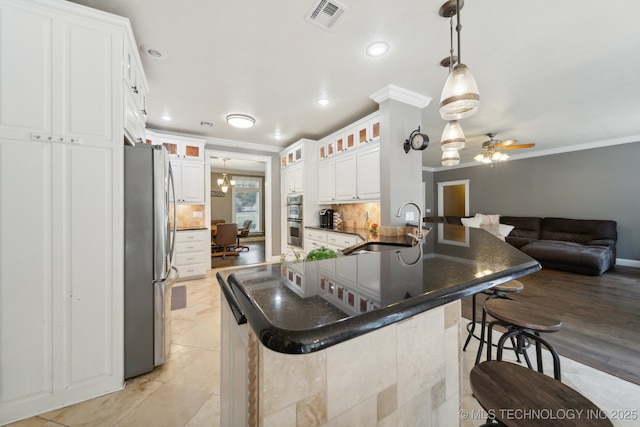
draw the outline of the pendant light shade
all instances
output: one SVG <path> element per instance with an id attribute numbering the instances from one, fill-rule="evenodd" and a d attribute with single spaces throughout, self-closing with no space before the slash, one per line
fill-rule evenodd
<path id="1" fill-rule="evenodd" d="M 442 166 L 454 166 L 459 164 L 460 160 L 459 154 L 458 150 L 453 149 L 455 150 L 449 150 L 443 151 L 441 162 Z"/>
<path id="2" fill-rule="evenodd" d="M 463 64 L 456 64 L 447 79 L 441 95 L 440 106 L 440 110 L 441 117 L 445 120 L 456 120 L 468 117 L 476 113 L 479 106 L 479 93 L 477 84 L 469 69 Z"/>
<path id="3" fill-rule="evenodd" d="M 441 139 L 441 148 L 443 151 L 452 150 L 459 150 L 465 148 L 465 136 L 463 131 L 460 125 L 457 120 L 452 120 L 447 123 L 443 131 Z"/>

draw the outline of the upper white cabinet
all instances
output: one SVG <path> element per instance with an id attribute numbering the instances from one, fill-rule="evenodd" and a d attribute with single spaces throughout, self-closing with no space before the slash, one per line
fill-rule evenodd
<path id="1" fill-rule="evenodd" d="M 379 145 L 366 150 L 359 150 L 357 153 L 357 199 L 362 200 L 375 200 L 380 198 L 380 148 Z"/>
<path id="2" fill-rule="evenodd" d="M 163 145 L 167 150 L 171 163 L 174 180 L 175 197 L 177 203 L 188 204 L 205 204 L 205 176 L 204 151 L 205 141 L 200 139 L 191 138 L 175 135 L 163 134 L 153 131 L 148 130 L 146 133 L 146 142 L 155 145 Z M 173 202 L 173 194 L 170 194 L 170 198 Z"/>
<path id="3" fill-rule="evenodd" d="M 288 168 L 283 172 L 284 184 L 286 191 L 286 195 L 296 194 L 300 194 L 304 192 L 304 169 L 302 163 Z"/>
<path id="4" fill-rule="evenodd" d="M 126 93 L 124 83 L 124 45 L 136 45 L 128 19 L 58 0 L 0 0 L 0 237 L 0 311 L 5 321 L 0 322 L 0 425 L 121 389 L 123 385 L 123 263 L 124 259 L 123 162 Z"/>
<path id="5" fill-rule="evenodd" d="M 320 163 L 318 167 L 318 179 L 319 185 L 318 196 L 320 203 L 331 203 L 335 201 L 335 186 L 336 176 L 335 161 L 326 161 Z"/>
<path id="6" fill-rule="evenodd" d="M 48 2 L 23 2 L 7 0 L 2 2 L 1 30 L 2 58 L 0 62 L 0 74 L 2 81 L 2 95 L 0 99 L 0 135 L 5 138 L 30 139 L 69 143 L 103 143 L 122 133 L 122 125 L 118 119 L 119 127 L 114 127 L 112 114 L 116 108 L 120 117 L 122 101 L 121 85 L 122 73 L 120 69 L 123 39 L 123 30 L 108 24 L 78 16 L 63 14 L 59 7 L 56 11 L 47 8 Z"/>
<path id="7" fill-rule="evenodd" d="M 320 141 L 319 156 L 320 154 L 318 187 L 319 203 L 355 203 L 367 200 L 376 200 L 380 198 L 380 149 L 379 144 L 380 132 L 379 113 L 374 113 Z"/>
<path id="8" fill-rule="evenodd" d="M 172 171 L 174 179 L 175 198 L 177 203 L 190 204 L 204 204 L 204 163 L 188 162 L 175 160 L 171 160 Z M 173 196 L 171 193 L 170 200 L 173 200 Z"/>

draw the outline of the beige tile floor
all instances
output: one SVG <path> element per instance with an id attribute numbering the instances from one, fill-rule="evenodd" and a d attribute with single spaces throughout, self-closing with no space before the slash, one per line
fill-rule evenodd
<path id="1" fill-rule="evenodd" d="M 220 293 L 215 277 L 215 270 L 211 270 L 204 279 L 180 283 L 187 285 L 187 308 L 172 311 L 172 340 L 170 356 L 166 364 L 150 373 L 130 380 L 123 390 L 24 420 L 10 425 L 16 427 L 100 426 L 209 427 L 219 426 L 220 390 L 220 369 L 219 365 L 220 345 Z M 631 414 L 625 420 L 614 420 L 614 425 L 623 427 L 640 426 L 640 387 L 564 358 L 562 358 L 563 381 L 589 398 L 601 408 L 610 413 L 627 410 Z M 471 395 L 468 377 L 475 356 L 476 340 L 472 340 L 471 346 L 463 355 L 463 390 L 461 415 L 470 415 L 467 419 L 451 420 L 450 425 L 477 426 L 483 423 L 481 408 Z"/>

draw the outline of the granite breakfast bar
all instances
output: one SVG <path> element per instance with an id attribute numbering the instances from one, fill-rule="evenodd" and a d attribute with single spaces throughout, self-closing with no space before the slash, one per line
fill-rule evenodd
<path id="1" fill-rule="evenodd" d="M 453 225 L 437 224 L 424 238 L 420 245 L 344 256 L 329 260 L 295 263 L 274 263 L 218 272 L 217 278 L 224 294 L 221 325 L 222 339 L 221 425 L 279 426 L 326 425 L 458 425 L 460 385 L 460 298 L 539 270 L 540 266 L 536 261 L 485 231 Z"/>

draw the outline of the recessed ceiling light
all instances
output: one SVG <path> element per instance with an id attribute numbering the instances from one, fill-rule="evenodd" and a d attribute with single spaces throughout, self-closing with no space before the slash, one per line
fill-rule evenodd
<path id="1" fill-rule="evenodd" d="M 159 49 L 144 45 L 140 47 L 141 51 L 150 57 L 157 60 L 163 60 L 167 59 L 168 55 Z"/>
<path id="2" fill-rule="evenodd" d="M 161 116 L 162 119 L 166 121 L 170 121 L 172 119 L 171 116 L 168 115 L 165 115 Z"/>
<path id="3" fill-rule="evenodd" d="M 378 57 L 384 55 L 389 49 L 389 44 L 383 41 L 376 41 L 378 42 L 371 43 L 366 49 L 367 56 L 368 55 L 374 57 Z"/>
<path id="4" fill-rule="evenodd" d="M 249 128 L 253 127 L 255 123 L 255 119 L 247 115 L 239 114 L 231 114 L 226 117 L 227 122 L 232 126 L 239 128 Z"/>
<path id="5" fill-rule="evenodd" d="M 316 103 L 321 106 L 327 106 L 331 104 L 331 99 L 327 97 L 321 97 L 316 100 Z"/>

